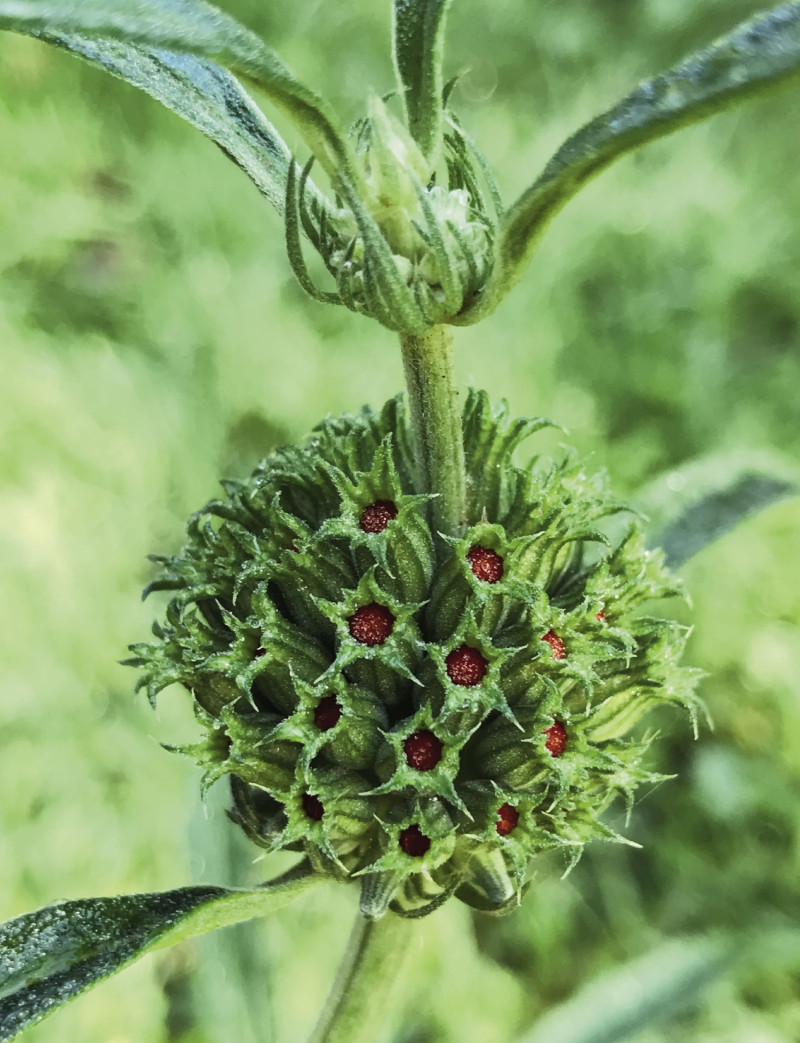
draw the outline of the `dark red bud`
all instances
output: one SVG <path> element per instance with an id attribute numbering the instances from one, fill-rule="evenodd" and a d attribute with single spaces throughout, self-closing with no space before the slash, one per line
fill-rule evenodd
<path id="1" fill-rule="evenodd" d="M 497 552 L 490 548 L 474 545 L 469 550 L 466 556 L 473 573 L 478 579 L 491 584 L 498 582 L 502 578 L 504 570 L 503 559 Z"/>
<path id="2" fill-rule="evenodd" d="M 359 519 L 359 527 L 366 533 L 379 533 L 384 531 L 392 520 L 396 519 L 398 512 L 398 508 L 392 501 L 378 500 L 364 508 Z"/>
<path id="3" fill-rule="evenodd" d="M 446 668 L 448 676 L 453 683 L 460 686 L 472 687 L 480 683 L 483 679 L 487 671 L 487 661 L 481 653 L 476 649 L 465 644 L 450 652 L 446 659 Z"/>
<path id="4" fill-rule="evenodd" d="M 256 649 L 254 654 L 255 658 L 259 658 L 263 657 L 266 653 L 266 648 L 260 647 Z"/>
<path id="5" fill-rule="evenodd" d="M 306 793 L 302 798 L 302 804 L 304 811 L 308 818 L 314 821 L 320 821 L 323 817 L 325 812 L 324 807 L 318 796 Z"/>
<path id="6" fill-rule="evenodd" d="M 414 824 L 401 831 L 399 837 L 399 844 L 404 853 L 412 857 L 422 857 L 427 853 L 431 846 L 431 842 L 430 838 L 423 834 L 418 826 Z"/>
<path id="7" fill-rule="evenodd" d="M 314 722 L 317 728 L 322 731 L 327 731 L 334 727 L 338 722 L 342 714 L 342 710 L 335 696 L 330 695 L 323 698 L 316 707 L 314 714 Z"/>
<path id="8" fill-rule="evenodd" d="M 607 622 L 607 616 L 604 610 L 600 609 L 595 615 L 596 621 L 603 623 Z"/>
<path id="9" fill-rule="evenodd" d="M 437 736 L 428 730 L 423 730 L 414 733 L 404 740 L 403 747 L 408 765 L 420 771 L 430 771 L 442 760 L 443 744 Z"/>
<path id="10" fill-rule="evenodd" d="M 385 642 L 392 632 L 396 618 L 388 608 L 377 603 L 371 603 L 357 609 L 355 613 L 349 619 L 349 631 L 352 637 L 360 643 L 370 646 L 380 645 Z"/>
<path id="11" fill-rule="evenodd" d="M 567 733 L 564 724 L 559 721 L 555 721 L 551 727 L 543 731 L 543 734 L 547 736 L 545 747 L 553 757 L 561 756 L 567 744 Z"/>
<path id="12" fill-rule="evenodd" d="M 497 811 L 498 819 L 496 826 L 497 833 L 502 836 L 507 836 L 517 827 L 519 816 L 519 811 L 508 803 L 504 803 Z"/>
<path id="13" fill-rule="evenodd" d="M 552 652 L 552 659 L 559 660 L 566 658 L 566 647 L 561 637 L 556 634 L 553 630 L 549 630 L 540 640 L 547 643 L 551 646 Z"/>

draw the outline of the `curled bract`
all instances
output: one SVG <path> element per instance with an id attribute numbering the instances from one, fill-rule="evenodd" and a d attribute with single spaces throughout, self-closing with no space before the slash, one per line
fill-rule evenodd
<path id="1" fill-rule="evenodd" d="M 160 573 L 149 589 L 172 591 L 165 621 L 154 625 L 155 641 L 131 646 L 150 698 L 175 681 L 192 693 L 203 740 L 180 748 L 203 766 L 205 787 L 227 774 L 232 782 L 234 820 L 263 848 L 305 851 L 320 873 L 361 881 L 364 915 L 379 917 L 389 906 L 406 916 L 424 915 L 452 894 L 479 909 L 499 911 L 515 906 L 524 890 L 530 858 L 545 849 L 562 848 L 571 863 L 593 837 L 618 838 L 599 817 L 616 795 L 631 804 L 638 785 L 656 778 L 642 763 L 650 738 L 633 728 L 651 706 L 676 703 L 695 715 L 695 671 L 679 666 L 686 628 L 644 612 L 648 600 L 681 594 L 679 585 L 645 544 L 636 521 L 615 547 L 603 535 L 602 520 L 622 510 L 600 477 L 569 456 L 557 463 L 516 465 L 514 450 L 546 422 L 508 418 L 505 408 L 492 409 L 485 393 L 471 392 L 463 414 L 468 484 L 468 526 L 454 538 L 430 530 L 430 497 L 414 488 L 411 442 L 401 398 L 391 400 L 380 411 L 325 420 L 304 444 L 273 452 L 245 482 L 225 482 L 226 499 L 213 501 L 190 519 L 185 546 L 175 557 L 159 557 Z"/>
<path id="2" fill-rule="evenodd" d="M 454 320 L 484 288 L 492 268 L 499 198 L 484 160 L 453 118 L 443 139 L 441 170 L 433 169 L 404 125 L 376 98 L 371 99 L 368 115 L 355 126 L 358 196 L 337 193 L 333 202 L 307 189 L 310 163 L 298 177 L 292 166 L 287 184 L 286 224 L 289 259 L 302 286 L 317 299 L 346 306 L 402 333 L 419 334 L 436 324 Z M 300 233 L 301 228 L 336 282 L 334 291 L 318 287 L 306 268 Z"/>

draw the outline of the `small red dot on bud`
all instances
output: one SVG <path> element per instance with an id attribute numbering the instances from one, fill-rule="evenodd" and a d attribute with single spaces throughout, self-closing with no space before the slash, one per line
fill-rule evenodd
<path id="1" fill-rule="evenodd" d="M 327 731 L 334 727 L 338 722 L 342 714 L 342 710 L 335 696 L 330 695 L 323 698 L 318 704 L 314 713 L 314 722 L 317 728 L 322 731 Z"/>
<path id="2" fill-rule="evenodd" d="M 308 818 L 314 821 L 320 821 L 323 817 L 325 812 L 324 807 L 318 796 L 307 793 L 302 796 L 302 803 L 303 809 Z"/>
<path id="3" fill-rule="evenodd" d="M 547 736 L 545 747 L 553 757 L 561 756 L 567 744 L 567 733 L 564 724 L 557 720 L 550 728 L 544 730 L 543 734 Z"/>
<path id="4" fill-rule="evenodd" d="M 552 630 L 549 630 L 540 640 L 547 643 L 551 646 L 552 652 L 552 658 L 555 660 L 563 660 L 566 656 L 566 647 L 561 637 Z"/>
<path id="5" fill-rule="evenodd" d="M 471 687 L 481 683 L 487 671 L 487 661 L 479 650 L 464 644 L 450 652 L 446 658 L 446 668 L 448 676 L 453 683 L 460 686 Z"/>
<path id="6" fill-rule="evenodd" d="M 600 609 L 595 615 L 595 618 L 597 622 L 603 623 L 607 622 L 607 616 L 604 610 Z"/>
<path id="7" fill-rule="evenodd" d="M 254 654 L 255 658 L 259 658 L 263 657 L 266 653 L 266 649 L 263 647 L 258 647 Z"/>
<path id="8" fill-rule="evenodd" d="M 491 584 L 498 582 L 503 576 L 504 569 L 503 558 L 494 550 L 476 544 L 470 548 L 466 556 L 473 573 L 478 579 Z"/>
<path id="9" fill-rule="evenodd" d="M 504 803 L 497 811 L 498 819 L 496 826 L 497 833 L 502 836 L 507 836 L 517 827 L 519 816 L 518 810 L 508 803 Z"/>
<path id="10" fill-rule="evenodd" d="M 443 749 L 443 743 L 436 735 L 426 729 L 414 733 L 404 740 L 403 747 L 408 765 L 420 771 L 430 771 L 441 761 Z"/>
<path id="11" fill-rule="evenodd" d="M 383 644 L 391 634 L 395 623 L 395 617 L 388 608 L 377 603 L 372 603 L 358 608 L 348 621 L 350 634 L 357 642 L 371 646 Z"/>
<path id="12" fill-rule="evenodd" d="M 379 533 L 384 531 L 392 520 L 396 519 L 398 512 L 398 508 L 392 501 L 384 500 L 377 500 L 364 508 L 359 519 L 359 527 L 366 533 Z"/>
<path id="13" fill-rule="evenodd" d="M 429 837 L 423 834 L 418 826 L 414 824 L 401 831 L 399 837 L 399 844 L 404 853 L 412 857 L 422 857 L 427 853 L 431 845 L 431 841 Z"/>

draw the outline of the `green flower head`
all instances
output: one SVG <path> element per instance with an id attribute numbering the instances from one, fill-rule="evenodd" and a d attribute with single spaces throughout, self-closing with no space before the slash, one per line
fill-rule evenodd
<path id="1" fill-rule="evenodd" d="M 337 195 L 335 208 L 307 187 L 311 164 L 307 164 L 298 181 L 292 170 L 287 191 L 287 222 L 289 257 L 302 285 L 321 300 L 344 304 L 354 311 L 377 319 L 389 328 L 409 332 L 452 320 L 482 291 L 491 270 L 497 215 L 491 188 L 484 188 L 484 161 L 452 116 L 443 140 L 441 172 L 433 168 L 405 126 L 378 98 L 371 99 L 367 116 L 354 127 L 356 173 L 363 197 L 350 207 Z M 299 233 L 300 226 L 336 281 L 335 293 L 315 289 L 303 261 Z"/>
<path id="2" fill-rule="evenodd" d="M 520 442 L 547 422 L 508 419 L 503 408 L 492 410 L 485 394 L 472 392 L 463 415 L 469 491 L 467 527 L 453 538 L 431 530 L 431 498 L 415 489 L 410 438 L 402 402 L 323 422 L 304 445 L 277 450 L 243 483 L 225 483 L 227 499 L 212 502 L 190 520 L 186 545 L 176 557 L 157 558 L 162 570 L 149 589 L 173 591 L 165 622 L 154 625 L 156 641 L 132 648 L 150 699 L 175 681 L 191 691 L 205 738 L 181 749 L 203 766 L 205 787 L 229 774 L 234 802 L 232 816 L 258 846 L 305 852 L 319 872 L 361 882 L 364 915 L 377 918 L 389 907 L 406 916 L 424 915 L 453 894 L 476 908 L 499 911 L 519 903 L 532 855 L 562 847 L 570 864 L 592 837 L 617 837 L 598 817 L 618 794 L 630 805 L 638 785 L 658 778 L 642 764 L 650 738 L 628 735 L 648 708 L 675 702 L 695 716 L 694 671 L 678 666 L 686 629 L 642 613 L 644 602 L 681 593 L 633 522 L 619 545 L 611 546 L 600 524 L 624 508 L 609 496 L 602 476 L 592 476 L 569 455 L 560 464 L 517 466 L 511 457 Z"/>

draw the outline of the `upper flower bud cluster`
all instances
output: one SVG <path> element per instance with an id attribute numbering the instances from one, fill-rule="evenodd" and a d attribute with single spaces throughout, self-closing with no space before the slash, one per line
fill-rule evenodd
<path id="1" fill-rule="evenodd" d="M 658 703 L 677 703 L 694 712 L 694 672 L 678 666 L 686 630 L 641 611 L 647 600 L 681 593 L 634 524 L 620 544 L 611 548 L 599 525 L 622 506 L 572 457 L 545 468 L 518 468 L 511 460 L 516 446 L 545 422 L 509 419 L 491 408 L 485 394 L 471 393 L 462 419 L 469 486 L 466 529 L 451 538 L 431 530 L 428 497 L 415 488 L 410 438 L 400 400 L 392 400 L 380 412 L 325 421 L 305 446 L 278 450 L 244 483 L 226 483 L 227 500 L 213 502 L 190 520 L 186 545 L 176 557 L 160 558 L 161 573 L 150 588 L 174 591 L 164 623 L 155 625 L 156 641 L 132 648 L 150 698 L 174 681 L 191 691 L 206 738 L 182 749 L 202 764 L 206 787 L 225 774 L 231 776 L 237 822 L 264 848 L 303 851 L 320 872 L 361 880 L 363 913 L 379 917 L 389 904 L 400 913 L 422 915 L 453 894 L 479 909 L 512 907 L 523 893 L 530 856 L 549 848 L 563 848 L 571 862 L 591 837 L 616 837 L 599 816 L 618 794 L 630 804 L 638 784 L 657 778 L 642 765 L 649 738 L 627 737 L 645 712 Z"/>
<path id="2" fill-rule="evenodd" d="M 366 314 L 401 332 L 419 332 L 419 328 L 449 321 L 483 288 L 491 268 L 495 220 L 488 210 L 476 155 L 456 123 L 444 137 L 443 148 L 447 188 L 437 183 L 438 172 L 432 168 L 403 124 L 391 114 L 382 100 L 372 98 L 367 117 L 356 125 L 356 183 L 362 187 L 358 202 L 351 205 L 338 196 L 336 208 L 324 205 L 317 196 L 305 197 L 306 171 L 301 178 L 299 195 L 294 199 L 294 178 L 290 187 L 288 228 L 295 219 L 294 208 L 298 206 L 301 225 L 336 281 L 337 293 L 319 295 Z M 309 290 L 310 278 L 299 253 L 290 243 L 290 258 L 301 281 Z"/>

